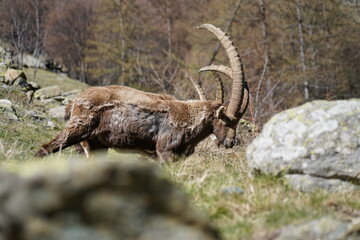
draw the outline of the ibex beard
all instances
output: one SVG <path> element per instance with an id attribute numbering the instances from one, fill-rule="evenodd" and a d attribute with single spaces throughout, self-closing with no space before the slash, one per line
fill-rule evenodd
<path id="1" fill-rule="evenodd" d="M 112 148 L 139 150 L 149 153 L 153 152 L 162 161 L 174 160 L 180 157 L 185 157 L 193 153 L 196 145 L 211 134 L 215 134 L 219 145 L 223 144 L 227 148 L 234 147 L 236 127 L 241 117 L 246 110 L 249 97 L 241 62 L 238 52 L 228 36 L 219 29 L 210 24 L 204 24 L 199 27 L 208 30 L 221 40 L 229 58 L 231 67 L 213 65 L 200 69 L 200 71 L 216 71 L 224 74 L 234 80 L 229 105 L 225 107 L 221 97 L 213 101 L 201 99 L 203 100 L 180 101 L 168 95 L 149 93 L 126 87 L 118 86 L 93 87 L 88 89 L 72 101 L 67 107 L 67 113 L 69 120 L 64 129 L 52 140 L 41 147 L 34 156 L 41 157 L 79 143 L 89 151 Z"/>

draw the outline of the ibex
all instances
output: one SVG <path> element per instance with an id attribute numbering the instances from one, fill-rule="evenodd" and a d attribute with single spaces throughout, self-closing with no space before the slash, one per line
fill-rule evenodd
<path id="1" fill-rule="evenodd" d="M 116 86 L 116 90 L 117 94 L 120 94 L 122 101 L 134 100 L 135 97 L 139 97 L 144 101 L 144 93 L 148 97 L 147 101 L 158 100 L 179 100 L 169 95 L 156 94 L 148 93 L 125 87 Z M 97 149 L 104 147 L 95 139 L 91 140 L 87 140 L 83 141 L 79 144 L 75 145 L 76 150 L 80 153 L 84 153 L 88 159 L 89 155 L 89 151 Z M 221 78 L 218 77 L 216 82 L 217 86 L 216 97 L 217 101 L 223 102 L 223 84 Z M 188 78 L 194 86 L 197 93 L 201 101 L 207 100 L 204 92 L 200 85 L 195 82 L 192 78 L 188 77 Z M 71 103 L 66 108 L 65 120 L 69 120 L 71 115 L 70 111 Z"/>
<path id="2" fill-rule="evenodd" d="M 241 60 L 237 51 L 231 40 L 224 32 L 210 24 L 203 24 L 197 28 L 210 30 L 220 41 L 225 49 L 230 62 L 230 67 L 215 65 L 207 66 L 198 71 L 213 71 L 222 73 L 229 77 L 233 80 L 232 89 L 229 105 L 225 106 L 219 98 L 213 101 L 204 99 L 187 101 L 181 101 L 168 95 L 149 93 L 126 87 L 118 86 L 93 87 L 88 89 L 72 101 L 68 108 L 70 118 L 65 127 L 55 138 L 41 147 L 34 156 L 40 157 L 78 143 L 83 142 L 88 150 L 112 148 L 139 150 L 146 152 L 153 152 L 163 162 L 192 154 L 196 145 L 212 133 L 216 136 L 218 143 L 230 148 L 234 146 L 235 140 L 236 127 L 240 119 L 245 112 L 248 104 L 249 97 Z"/>

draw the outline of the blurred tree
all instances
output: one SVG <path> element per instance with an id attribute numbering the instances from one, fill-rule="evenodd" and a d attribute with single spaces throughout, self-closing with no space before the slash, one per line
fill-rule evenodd
<path id="1" fill-rule="evenodd" d="M 44 44 L 46 36 L 46 32 L 44 29 L 45 16 L 49 8 L 49 4 L 48 0 L 29 0 L 25 1 L 21 0 L 4 0 L 0 2 L 0 25 L 2 30 L 1 34 L 1 38 L 5 41 L 12 43 L 12 44 L 18 57 L 18 61 L 21 68 L 23 64 L 23 55 L 26 53 L 32 54 L 37 58 L 44 49 Z"/>
<path id="2" fill-rule="evenodd" d="M 92 24 L 92 17 L 95 1 L 89 0 L 58 0 L 54 2 L 52 7 L 48 14 L 46 27 L 47 35 L 46 48 L 47 52 L 54 59 L 67 67 L 70 76 L 78 79 L 83 82 L 87 82 L 87 65 L 84 60 L 87 43 L 91 33 L 90 28 Z"/>
<path id="3" fill-rule="evenodd" d="M 129 79 L 136 77 L 135 65 L 140 49 L 137 45 L 140 36 L 135 34 L 136 27 L 140 25 L 138 21 L 138 9 L 135 2 L 127 0 L 101 0 L 98 4 L 94 15 L 96 19 L 92 28 L 93 35 L 88 40 L 88 44 L 86 61 L 89 66 L 89 72 L 91 75 L 90 83 L 96 85 L 123 84 L 128 84 Z"/>

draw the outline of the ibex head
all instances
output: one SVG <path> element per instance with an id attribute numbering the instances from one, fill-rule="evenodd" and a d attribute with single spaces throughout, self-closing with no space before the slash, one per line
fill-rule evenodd
<path id="1" fill-rule="evenodd" d="M 230 67 L 219 65 L 212 65 L 201 68 L 198 72 L 209 71 L 215 71 L 226 75 L 233 81 L 231 94 L 229 104 L 225 106 L 223 99 L 224 98 L 222 82 L 220 78 L 217 79 L 216 101 L 223 105 L 217 110 L 215 123 L 213 124 L 214 130 L 213 132 L 217 138 L 218 145 L 223 145 L 227 148 L 231 148 L 235 145 L 236 133 L 236 128 L 239 121 L 247 109 L 249 98 L 249 93 L 243 69 L 243 65 L 237 50 L 230 38 L 221 30 L 210 24 L 204 24 L 197 27 L 200 29 L 206 29 L 213 33 L 221 42 L 222 45 L 225 49 L 230 63 Z M 196 86 L 194 80 L 193 82 L 197 90 L 201 100 L 206 100 L 205 95 L 200 86 Z"/>

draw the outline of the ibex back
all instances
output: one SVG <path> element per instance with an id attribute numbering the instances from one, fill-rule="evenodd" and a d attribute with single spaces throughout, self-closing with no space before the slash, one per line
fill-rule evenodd
<path id="1" fill-rule="evenodd" d="M 203 100 L 180 101 L 168 95 L 148 93 L 131 88 L 120 86 L 93 87 L 88 89 L 73 100 L 67 108 L 67 112 L 70 118 L 65 127 L 55 138 L 41 147 L 34 156 L 40 157 L 82 142 L 86 151 L 111 148 L 132 149 L 153 153 L 161 160 L 165 161 L 180 157 L 185 157 L 193 153 L 196 145 L 212 133 L 217 137 L 218 145 L 222 144 L 227 148 L 234 147 L 236 127 L 241 117 L 246 110 L 249 97 L 241 62 L 238 52 L 228 36 L 219 29 L 210 24 L 204 24 L 199 27 L 210 31 L 220 40 L 226 51 L 230 61 L 230 67 L 213 65 L 200 69 L 200 71 L 216 71 L 224 74 L 234 80 L 229 105 L 225 107 L 220 97 L 213 101 L 201 99 Z"/>

